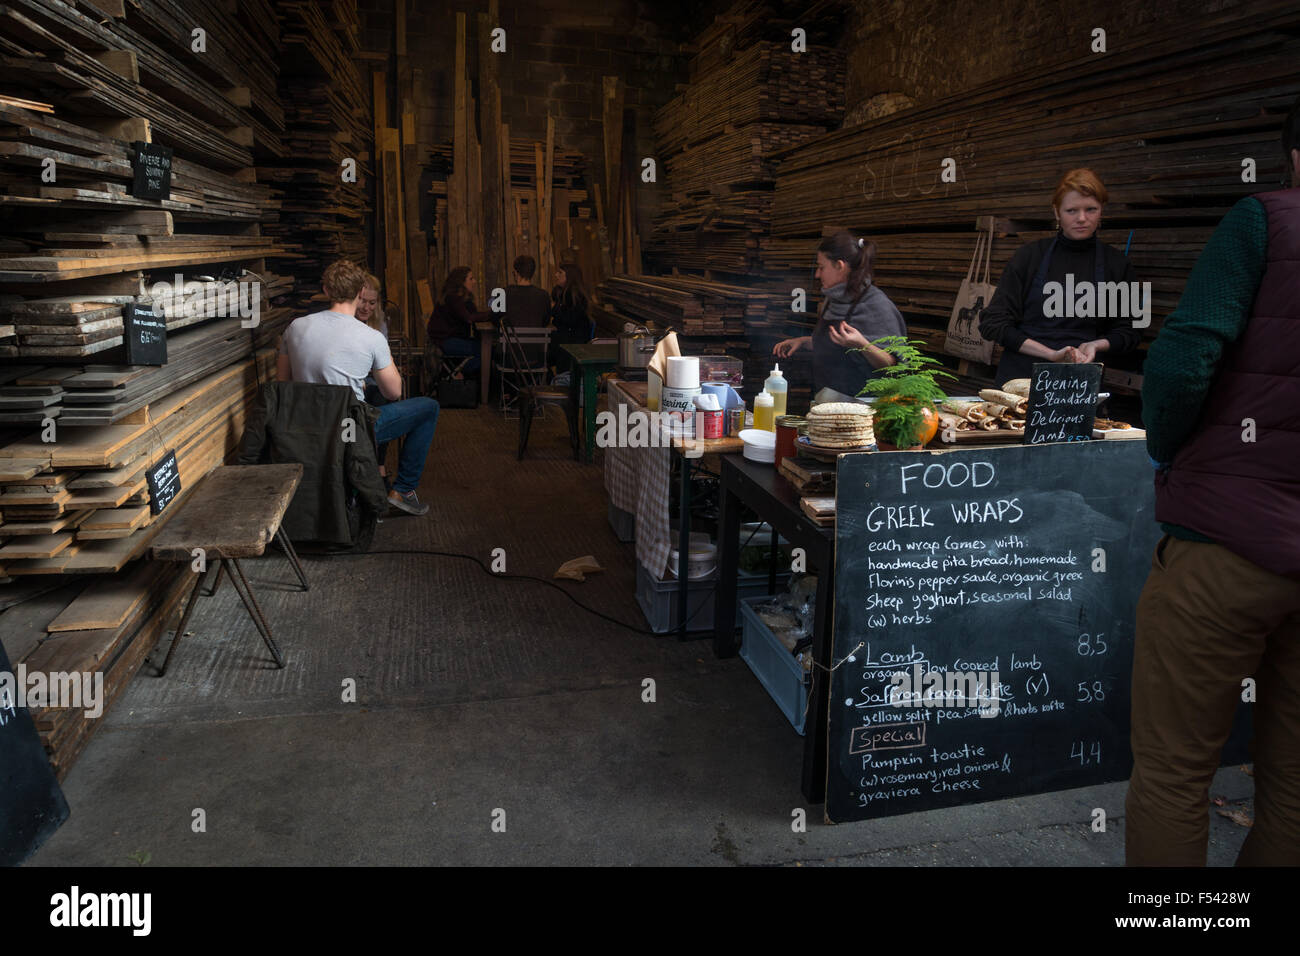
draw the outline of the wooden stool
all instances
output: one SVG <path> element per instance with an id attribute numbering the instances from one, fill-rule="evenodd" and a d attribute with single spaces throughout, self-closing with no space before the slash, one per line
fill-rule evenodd
<path id="1" fill-rule="evenodd" d="M 154 540 L 151 553 L 157 559 L 192 562 L 195 549 L 202 549 L 205 559 L 217 559 L 217 575 L 211 591 L 200 592 L 207 570 L 199 572 L 183 615 L 158 676 L 162 677 L 183 636 L 200 593 L 213 596 L 219 586 L 226 561 L 232 568 L 230 579 L 279 668 L 285 667 L 266 620 L 240 564 L 240 558 L 261 556 L 272 539 L 280 541 L 304 591 L 310 589 L 295 551 L 279 525 L 302 477 L 304 467 L 297 463 L 218 467 L 208 474 Z"/>

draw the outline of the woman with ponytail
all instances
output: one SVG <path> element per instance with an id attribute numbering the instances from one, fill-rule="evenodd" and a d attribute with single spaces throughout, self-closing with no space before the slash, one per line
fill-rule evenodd
<path id="1" fill-rule="evenodd" d="M 813 395 L 825 387 L 849 396 L 856 396 L 868 379 L 876 377 L 878 370 L 895 364 L 895 357 L 871 343 L 885 336 L 906 336 L 906 327 L 902 315 L 892 302 L 872 281 L 876 251 L 874 243 L 843 230 L 823 240 L 818 247 L 816 276 L 825 294 L 813 335 L 784 340 L 774 345 L 773 354 L 781 359 L 807 347 L 813 351 Z"/>

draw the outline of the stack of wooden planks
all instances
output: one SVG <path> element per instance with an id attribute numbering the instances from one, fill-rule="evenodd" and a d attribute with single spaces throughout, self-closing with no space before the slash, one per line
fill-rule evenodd
<path id="1" fill-rule="evenodd" d="M 268 148 L 279 149 L 277 138 L 282 122 L 274 96 L 274 41 L 265 34 L 265 20 L 231 15 L 228 7 L 202 0 L 187 13 L 161 0 L 137 0 L 121 5 L 119 17 L 103 17 L 95 11 L 52 0 L 16 0 L 0 10 L 0 75 L 12 89 L 29 91 L 34 98 L 57 103 L 62 113 L 102 117 L 106 132 L 125 123 L 148 124 L 155 141 L 172 147 L 178 153 L 220 168 L 248 167 L 255 130 L 263 133 Z M 204 24 L 204 52 L 195 56 L 192 33 L 196 23 Z M 261 8 L 263 2 L 243 5 Z"/>
<path id="2" fill-rule="evenodd" d="M 0 634 L 10 661 L 23 664 L 29 673 L 85 675 L 94 683 L 102 680 L 102 695 L 94 709 L 83 695 L 81 707 L 32 707 L 32 716 L 55 773 L 63 779 L 109 710 L 167 629 L 177 624 L 185 597 L 194 582 L 187 566 L 178 562 L 158 562 L 145 559 L 120 576 L 59 580 L 52 586 L 43 579 L 31 579 L 13 588 L 13 594 L 0 594 Z"/>
<path id="3" fill-rule="evenodd" d="M 1189 272 L 1214 225 L 1238 198 L 1279 184 L 1282 174 L 1279 134 L 1282 117 L 1300 92 L 1300 13 L 1293 3 L 1259 0 L 1188 24 L 1187 29 L 1161 37 L 1112 38 L 1111 52 L 1016 75 L 935 103 L 907 110 L 811 141 L 780 156 L 770 237 L 761 250 L 773 290 L 806 287 L 818 237 L 833 227 L 851 228 L 874 239 L 879 246 L 878 283 L 903 310 L 913 334 L 941 350 L 948 314 L 973 250 L 977 218 L 994 216 L 998 232 L 993 248 L 994 279 L 1022 243 L 1051 234 L 1050 196 L 1061 173 L 1078 166 L 1092 167 L 1111 191 L 1100 237 L 1123 250 L 1132 231 L 1131 255 L 1139 280 L 1152 281 L 1155 305 L 1146 338 L 1153 338 L 1180 295 Z M 1108 368 L 1107 387 L 1129 392 L 1140 383 L 1136 361 Z M 991 369 L 962 365 L 968 383 L 988 384 Z M 956 182 L 942 180 L 944 159 L 956 161 Z M 1244 159 L 1254 160 L 1256 182 L 1243 182 Z M 811 300 L 807 320 L 790 322 L 791 332 L 805 331 L 814 314 Z"/>
<path id="4" fill-rule="evenodd" d="M 356 19 L 355 1 L 336 0 L 332 3 L 286 2 L 276 4 L 283 48 L 279 63 L 279 95 L 285 106 L 284 156 L 258 159 L 257 179 L 276 185 L 282 197 L 281 217 L 264 228 L 264 233 L 281 241 L 290 256 L 277 261 L 277 267 L 294 276 L 296 287 L 292 303 L 302 311 L 310 311 L 309 302 L 320 294 L 320 275 L 329 263 L 341 257 L 367 265 L 366 216 L 372 211 L 366 195 L 374 161 L 374 138 L 369 90 L 355 63 L 356 36 L 345 27 Z"/>
<path id="5" fill-rule="evenodd" d="M 756 279 L 762 276 L 761 247 L 769 232 L 776 171 L 773 157 L 838 127 L 844 112 L 844 56 L 831 46 L 838 20 L 832 5 L 818 3 L 816 11 L 800 11 L 796 19 L 813 48 L 806 53 L 792 50 L 791 25 L 781 4 L 759 0 L 740 0 L 697 37 L 690 82 L 684 91 L 656 113 L 654 127 L 657 149 L 663 159 L 668 197 L 654 223 L 647 251 L 652 266 Z"/>
<path id="6" fill-rule="evenodd" d="M 159 527 L 182 506 L 187 490 L 235 449 L 242 434 L 246 410 L 261 383 L 273 376 L 274 352 L 265 350 L 170 393 L 142 410 L 127 423 L 90 426 L 66 425 L 56 419 L 53 442 L 46 427 L 0 448 L 0 571 L 9 576 L 73 573 L 113 573 L 142 554 Z M 181 478 L 182 492 L 159 516 L 151 513 L 145 472 L 168 454 L 175 451 Z"/>

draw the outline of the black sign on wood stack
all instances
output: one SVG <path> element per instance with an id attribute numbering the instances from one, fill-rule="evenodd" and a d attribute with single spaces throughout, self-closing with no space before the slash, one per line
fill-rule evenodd
<path id="1" fill-rule="evenodd" d="M 1035 363 L 1033 366 L 1023 442 L 1027 444 L 1037 444 L 1091 440 L 1103 367 L 1099 364 Z"/>
<path id="2" fill-rule="evenodd" d="M 167 363 L 166 320 L 152 308 L 136 304 L 128 304 L 123 307 L 123 332 L 127 364 L 161 366 Z"/>
<path id="3" fill-rule="evenodd" d="M 1092 442 L 928 452 L 847 455 L 838 463 L 833 676 L 830 691 L 826 819 L 832 823 L 1124 780 L 1131 774 L 1130 695 L 1136 607 L 1158 538 L 1151 469 L 1141 442 Z M 1249 728 L 1248 705 L 1243 705 L 1223 763 L 1241 761 Z"/>
<path id="4" fill-rule="evenodd" d="M 0 822 L 0 866 L 16 866 L 28 858 L 69 816 L 69 808 L 58 784 L 31 717 L 25 707 L 19 706 L 24 695 L 2 644 L 0 644 Z"/>
<path id="5" fill-rule="evenodd" d="M 161 513 L 179 493 L 181 489 L 181 482 L 175 452 L 170 450 L 163 459 L 146 471 L 146 478 L 150 499 L 151 512 L 156 515 Z"/>
<path id="6" fill-rule="evenodd" d="M 170 190 L 172 163 L 172 148 L 138 141 L 132 143 L 135 152 L 132 160 L 133 178 L 131 196 L 143 199 L 170 199 Z"/>

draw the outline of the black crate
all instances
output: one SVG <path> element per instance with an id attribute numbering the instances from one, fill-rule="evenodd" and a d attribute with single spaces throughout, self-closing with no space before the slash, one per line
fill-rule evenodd
<path id="1" fill-rule="evenodd" d="M 465 379 L 443 379 L 437 383 L 437 392 L 436 397 L 441 408 L 477 408 L 479 403 L 479 380 L 467 378 Z"/>

